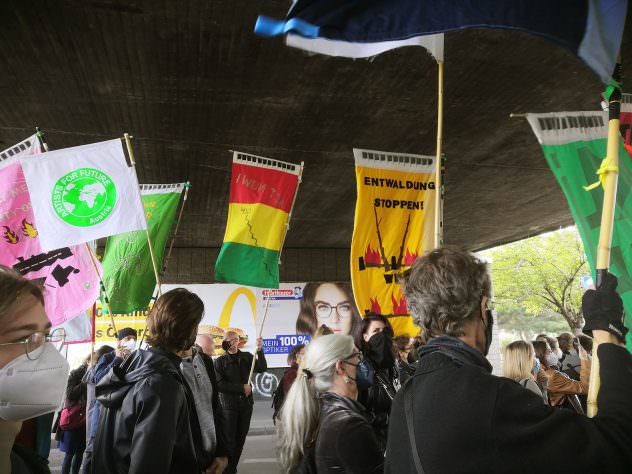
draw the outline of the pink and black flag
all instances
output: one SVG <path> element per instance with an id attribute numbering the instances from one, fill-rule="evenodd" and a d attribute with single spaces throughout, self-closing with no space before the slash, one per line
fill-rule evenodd
<path id="1" fill-rule="evenodd" d="M 44 288 L 46 312 L 53 326 L 58 326 L 84 312 L 94 304 L 99 294 L 99 278 L 92 265 L 89 254 L 84 245 L 67 247 L 46 251 L 42 249 L 32 207 L 31 200 L 22 167 L 17 157 L 36 154 L 43 152 L 38 136 L 34 135 L 6 150 L 0 152 L 0 265 L 11 267 L 28 279 L 40 281 Z M 99 269 L 100 264 L 95 262 Z"/>

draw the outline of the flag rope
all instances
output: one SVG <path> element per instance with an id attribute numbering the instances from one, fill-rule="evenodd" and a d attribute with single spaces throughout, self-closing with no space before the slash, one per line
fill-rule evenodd
<path id="1" fill-rule="evenodd" d="M 149 231 L 147 224 L 145 230 L 153 268 L 157 286 L 158 290 L 158 295 L 161 296 L 162 295 L 160 279 L 155 257 L 152 243 Z M 128 133 L 124 133 L 124 138 L 132 167 L 133 167 L 135 171 L 136 163 L 133 151 L 131 144 L 130 136 Z M 141 199 L 141 204 L 144 210 L 144 205 Z"/>
<path id="2" fill-rule="evenodd" d="M 604 281 L 610 265 L 610 255 L 612 239 L 618 178 L 619 145 L 620 139 L 620 116 L 621 88 L 616 87 L 609 91 L 608 104 L 609 119 L 608 124 L 608 135 L 606 159 L 608 169 L 600 173 L 600 180 L 603 184 L 604 192 L 600 231 L 595 270 L 596 274 L 596 287 L 599 288 Z M 600 385 L 600 365 L 598 355 L 598 346 L 602 341 L 596 335 L 593 345 L 591 368 L 588 391 L 587 414 L 591 418 L 597 415 L 598 410 L 597 401 Z M 621 72 L 621 62 L 619 58 L 613 74 L 613 80 L 620 86 Z M 603 162 L 600 169 L 605 167 Z"/>

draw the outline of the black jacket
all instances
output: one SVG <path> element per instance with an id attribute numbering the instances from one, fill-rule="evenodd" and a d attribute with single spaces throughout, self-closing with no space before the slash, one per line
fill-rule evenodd
<path id="1" fill-rule="evenodd" d="M 85 374 L 86 374 L 88 368 L 85 364 L 80 366 L 76 369 L 70 372 L 65 393 L 65 405 L 69 407 L 76 405 L 86 404 L 87 396 L 87 385 L 83 380 Z"/>
<path id="2" fill-rule="evenodd" d="M 363 363 L 370 364 L 373 369 L 375 374 L 372 385 L 368 389 L 359 390 L 358 396 L 358 400 L 366 409 L 371 415 L 371 423 L 380 441 L 383 451 L 385 451 L 392 400 L 395 395 L 396 391 L 394 384 L 396 376 L 396 371 L 394 367 L 387 369 L 378 368 L 366 355 Z"/>
<path id="3" fill-rule="evenodd" d="M 533 473 L 544 469 L 551 472 L 593 473 L 619 473 L 632 471 L 632 359 L 626 349 L 612 344 L 604 344 L 599 347 L 601 366 L 601 389 L 598 400 L 599 415 L 591 419 L 566 410 L 555 409 L 545 405 L 540 397 L 511 380 L 491 375 L 491 367 L 482 354 L 456 338 L 442 337 L 433 340 L 420 351 L 420 359 L 415 375 L 407 382 L 413 384 L 413 422 L 418 452 L 425 474 L 492 473 Z M 393 402 L 385 467 L 385 472 L 394 474 L 415 473 L 406 423 L 402 389 Z"/>
<path id="4" fill-rule="evenodd" d="M 93 473 L 103 474 L 118 473 L 142 474 L 147 473 L 200 473 L 197 462 L 191 416 L 197 422 L 190 393 L 179 370 L 180 358 L 173 354 L 154 348 L 147 350 L 136 350 L 119 365 L 112 368 L 96 387 L 96 396 L 101 405 L 100 417 L 95 440 L 92 465 Z"/>
<path id="5" fill-rule="evenodd" d="M 382 472 L 384 459 L 380 445 L 375 433 L 367 419 L 364 408 L 356 401 L 327 391 L 321 397 L 320 421 L 318 434 L 316 439 L 315 454 L 316 467 L 319 474 L 334 473 L 346 473 L 369 474 Z"/>
<path id="6" fill-rule="evenodd" d="M 197 349 L 197 354 L 202 358 L 208 375 L 211 382 L 213 392 L 212 397 L 212 404 L 217 444 L 215 451 L 215 457 L 223 457 L 228 456 L 227 446 L 228 444 L 227 435 L 221 421 L 220 410 L 218 386 L 213 360 L 210 356 L 206 355 L 201 349 Z"/>
<path id="7" fill-rule="evenodd" d="M 238 351 L 236 355 L 224 354 L 215 360 L 215 370 L 217 378 L 217 383 L 220 404 L 223 409 L 234 410 L 238 410 L 242 408 L 246 405 L 253 405 L 253 400 L 252 395 L 246 397 L 244 391 L 243 386 L 247 384 L 253 357 L 251 353 Z M 267 369 L 267 363 L 263 351 L 258 351 L 255 363 L 254 372 L 265 372 Z"/>

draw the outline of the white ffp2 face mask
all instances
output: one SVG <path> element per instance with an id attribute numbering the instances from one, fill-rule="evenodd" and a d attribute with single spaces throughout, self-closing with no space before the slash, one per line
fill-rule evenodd
<path id="1" fill-rule="evenodd" d="M 35 361 L 30 359 L 24 354 L 14 359 L 0 370 L 0 419 L 11 421 L 21 421 L 55 411 L 60 407 L 63 399 L 69 371 L 69 364 L 54 346 L 50 343 L 46 343 L 36 350 L 41 352 Z"/>
<path id="2" fill-rule="evenodd" d="M 130 339 L 121 344 L 121 348 L 131 352 L 135 350 L 136 346 L 136 341 L 132 339 Z"/>

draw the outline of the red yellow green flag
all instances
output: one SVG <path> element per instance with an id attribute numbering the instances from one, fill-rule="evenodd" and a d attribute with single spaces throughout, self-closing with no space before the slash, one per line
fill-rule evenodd
<path id="1" fill-rule="evenodd" d="M 278 261 L 301 172 L 301 166 L 261 157 L 234 152 L 228 215 L 224 241 L 215 266 L 215 279 L 219 281 L 266 288 L 278 288 L 279 282 Z"/>

